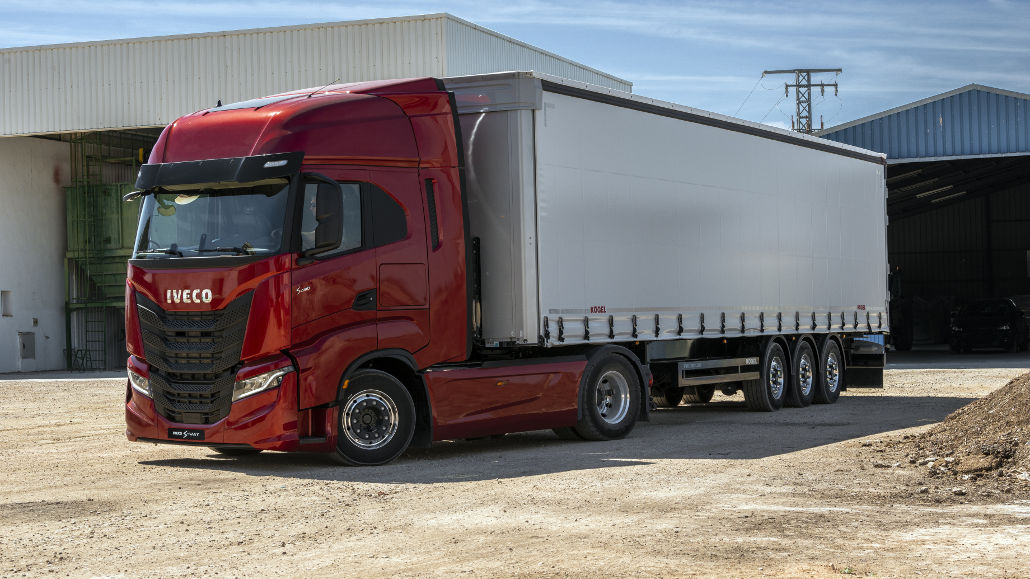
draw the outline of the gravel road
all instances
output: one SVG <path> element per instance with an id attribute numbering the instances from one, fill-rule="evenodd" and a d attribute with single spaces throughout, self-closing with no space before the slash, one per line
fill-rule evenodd
<path id="1" fill-rule="evenodd" d="M 145 576 L 337 576 L 364 571 L 382 575 L 677 576 L 827 576 L 846 574 L 889 576 L 1024 576 L 1030 557 L 1030 488 L 980 486 L 958 493 L 890 454 L 890 442 L 922 431 L 955 410 L 1027 371 L 1026 364 L 989 363 L 974 369 L 917 369 L 900 362 L 887 372 L 883 390 L 850 390 L 836 404 L 762 414 L 745 411 L 742 398 L 717 397 L 711 404 L 656 412 L 651 423 L 641 423 L 626 440 L 607 442 L 563 442 L 548 431 L 509 435 L 502 439 L 447 442 L 410 453 L 384 468 L 339 467 L 323 456 L 270 453 L 225 459 L 206 449 L 126 442 L 122 410 L 124 378 L 0 377 L 0 575 Z"/>

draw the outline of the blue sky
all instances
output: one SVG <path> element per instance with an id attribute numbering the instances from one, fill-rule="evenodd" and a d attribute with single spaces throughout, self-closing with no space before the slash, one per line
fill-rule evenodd
<path id="1" fill-rule="evenodd" d="M 0 48 L 9 47 L 229 30 L 445 12 L 634 82 L 634 93 L 780 126 L 789 126 L 794 109 L 793 93 L 784 99 L 784 76 L 760 78 L 764 69 L 843 68 L 841 76 L 817 75 L 813 80 L 838 81 L 840 94 L 813 95 L 815 123 L 822 114 L 827 128 L 972 83 L 1030 94 L 1030 0 L 980 0 L 811 2 L 703 1 L 580 2 L 567 0 L 498 2 L 465 0 L 354 3 L 350 2 L 259 0 L 248 1 L 74 0 L 0 0 Z"/>

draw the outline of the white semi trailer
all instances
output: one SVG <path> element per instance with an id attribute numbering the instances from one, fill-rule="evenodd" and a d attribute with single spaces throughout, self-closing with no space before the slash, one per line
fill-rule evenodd
<path id="1" fill-rule="evenodd" d="M 882 386 L 883 349 L 861 337 L 887 331 L 887 285 L 885 155 L 722 115 L 536 73 L 516 72 L 444 79 L 445 87 L 456 95 L 466 162 L 471 231 L 479 246 L 481 334 L 485 349 L 502 350 L 530 346 L 571 350 L 609 342 L 631 346 L 654 374 L 653 397 L 662 406 L 710 400 L 716 388 L 730 395 L 742 389 L 749 407 L 759 410 L 833 402 L 846 386 Z"/>

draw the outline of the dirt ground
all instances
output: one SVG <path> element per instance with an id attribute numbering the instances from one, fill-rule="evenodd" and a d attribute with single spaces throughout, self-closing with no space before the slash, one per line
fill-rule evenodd
<path id="1" fill-rule="evenodd" d="M 1030 555 L 1030 482 L 1018 472 L 967 480 L 931 475 L 926 465 L 912 462 L 911 442 L 959 408 L 999 388 L 1028 368 L 989 366 L 972 369 L 889 369 L 883 390 L 850 390 L 836 404 L 762 414 L 745 411 L 742 398 L 716 397 L 712 404 L 658 412 L 625 440 L 599 443 L 559 441 L 550 431 L 510 435 L 500 440 L 447 442 L 414 452 L 383 468 L 338 467 L 323 456 L 270 453 L 226 459 L 206 449 L 126 442 L 123 432 L 124 379 L 0 379 L 0 576 L 342 576 L 357 572 L 381 575 L 670 576 L 1026 576 Z"/>

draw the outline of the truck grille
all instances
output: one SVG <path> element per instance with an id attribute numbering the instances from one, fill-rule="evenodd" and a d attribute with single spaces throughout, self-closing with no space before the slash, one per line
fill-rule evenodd
<path id="1" fill-rule="evenodd" d="M 152 301 L 137 293 L 137 309 L 142 335 L 144 354 L 151 367 L 150 384 L 157 411 L 167 419 L 178 423 L 206 425 L 215 423 L 227 416 L 231 407 L 236 368 L 240 359 L 253 293 L 248 292 L 220 310 L 204 312 L 165 311 Z"/>

